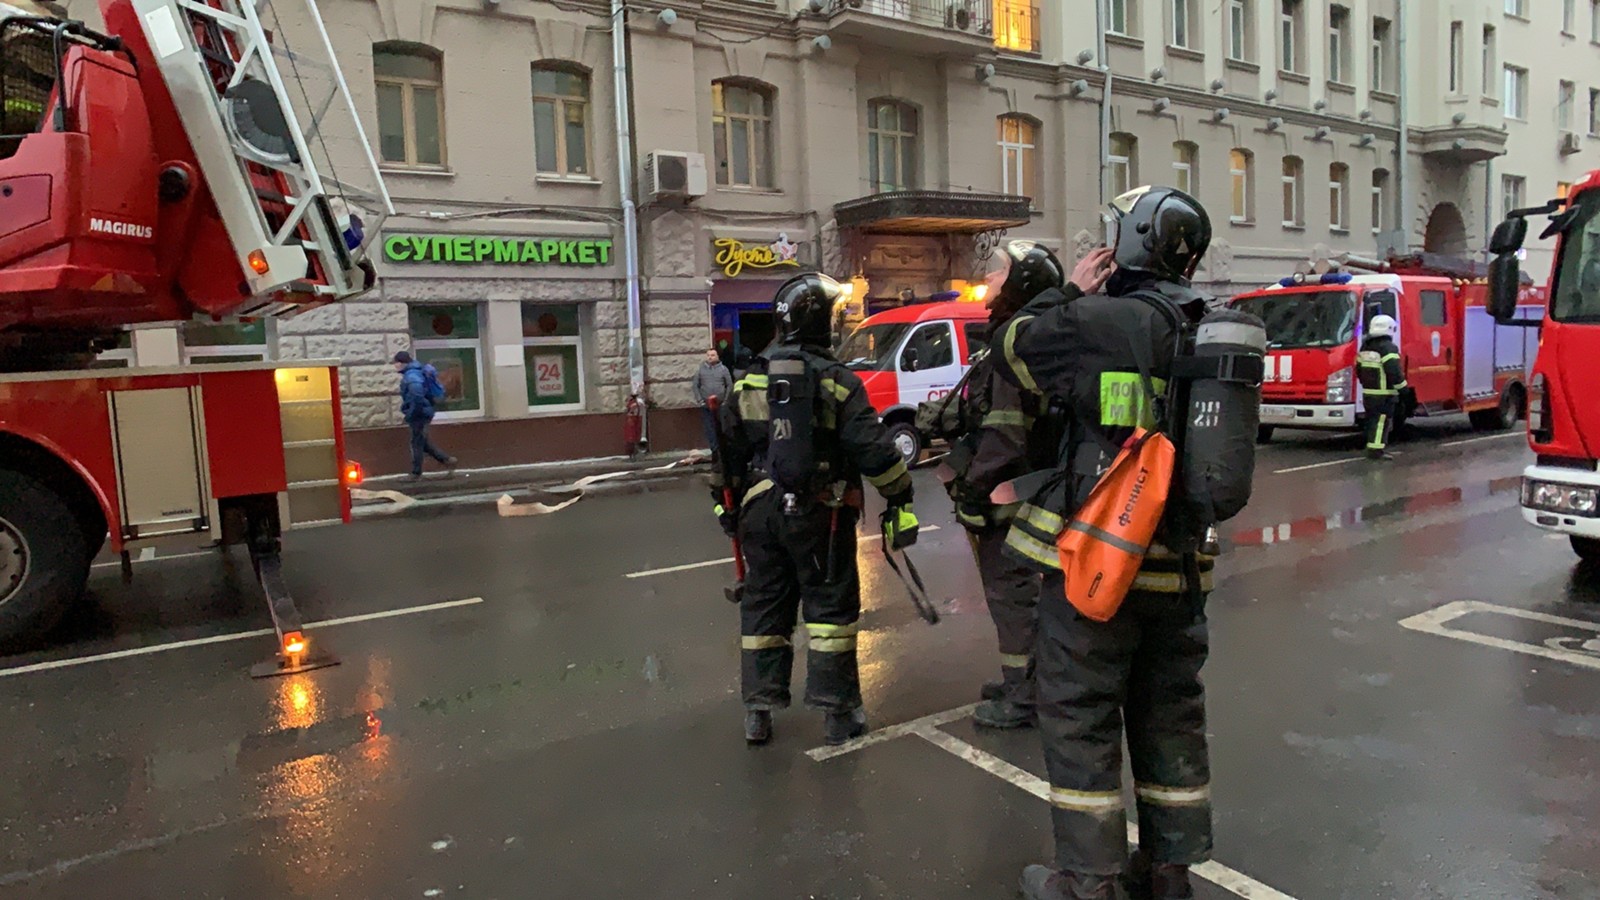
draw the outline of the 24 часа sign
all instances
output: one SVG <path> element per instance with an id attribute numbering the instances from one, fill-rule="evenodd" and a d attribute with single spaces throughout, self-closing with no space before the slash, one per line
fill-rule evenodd
<path id="1" fill-rule="evenodd" d="M 613 241 L 609 239 L 569 239 L 395 234 L 386 237 L 383 243 L 385 261 L 396 264 L 469 264 L 571 266 L 601 266 L 610 265 Z"/>

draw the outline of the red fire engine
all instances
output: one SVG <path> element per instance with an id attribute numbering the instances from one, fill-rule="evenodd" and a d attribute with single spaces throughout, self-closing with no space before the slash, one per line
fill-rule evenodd
<path id="1" fill-rule="evenodd" d="M 1575 551 L 1587 562 L 1600 562 L 1600 471 L 1600 403 L 1581 399 L 1592 389 L 1592 365 L 1600 356 L 1600 173 L 1597 169 L 1572 188 L 1568 195 L 1540 207 L 1513 211 L 1495 232 L 1490 249 L 1496 256 L 1490 267 L 1493 314 L 1503 322 L 1515 322 L 1520 250 L 1527 232 L 1527 216 L 1550 215 L 1546 236 L 1557 237 L 1556 254 L 1548 289 L 1550 303 L 1541 321 L 1528 323 L 1542 326 L 1540 348 L 1530 384 L 1529 442 L 1537 461 L 1524 472 L 1522 506 L 1525 519 L 1536 526 L 1568 535 Z"/>
<path id="2" fill-rule="evenodd" d="M 373 285 L 367 246 L 392 208 L 313 0 L 291 11 L 235 0 L 100 0 L 107 35 L 76 23 L 0 5 L 0 645 L 33 641 L 50 628 L 84 589 L 91 560 L 105 548 L 121 556 L 126 576 L 132 551 L 175 544 L 247 544 L 279 634 L 279 656 L 257 674 L 304 669 L 328 661 L 313 652 L 280 574 L 280 536 L 287 527 L 349 520 L 348 486 L 360 469 L 345 460 L 336 362 L 90 369 L 95 353 L 134 324 L 285 316 L 356 295 Z"/>
<path id="3" fill-rule="evenodd" d="M 1285 278 L 1279 284 L 1233 298 L 1231 306 L 1264 319 L 1269 340 L 1263 389 L 1261 440 L 1269 440 L 1276 427 L 1347 430 L 1359 427 L 1363 408 L 1354 365 L 1367 322 L 1383 313 L 1396 318 L 1403 366 L 1416 400 L 1410 415 L 1468 414 L 1478 429 L 1505 429 L 1515 422 L 1527 404 L 1527 374 L 1538 347 L 1527 331 L 1499 324 L 1486 312 L 1487 289 L 1481 266 L 1425 254 L 1376 262 L 1346 257 L 1342 271 Z M 1543 290 L 1528 287 L 1514 300 L 1515 317 L 1536 319 L 1543 311 Z"/>

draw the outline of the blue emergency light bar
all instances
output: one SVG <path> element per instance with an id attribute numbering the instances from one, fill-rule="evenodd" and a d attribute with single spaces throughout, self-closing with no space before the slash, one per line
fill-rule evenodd
<path id="1" fill-rule="evenodd" d="M 1303 274 L 1298 274 L 1280 279 L 1278 285 L 1285 288 L 1318 284 L 1328 285 L 1333 284 L 1347 284 L 1355 277 L 1349 272 L 1331 272 L 1316 276 L 1310 276 Z"/>

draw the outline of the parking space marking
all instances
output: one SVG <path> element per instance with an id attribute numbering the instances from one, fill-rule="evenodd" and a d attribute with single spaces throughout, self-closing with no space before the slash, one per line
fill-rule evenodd
<path id="1" fill-rule="evenodd" d="M 942 725 L 965 717 L 975 708 L 975 704 L 935 714 L 873 732 L 841 746 L 816 748 L 807 752 L 811 758 L 819 762 L 897 738 L 913 735 L 949 753 L 957 758 L 1049 803 L 1050 789 L 1047 781 L 1019 767 L 938 728 Z M 1294 900 L 1294 898 L 1234 869 L 1212 860 L 1190 867 L 1193 874 L 1247 900 Z M 1128 842 L 1135 846 L 1138 842 L 1137 824 L 1128 822 Z"/>
<path id="2" fill-rule="evenodd" d="M 154 548 L 146 547 L 135 557 L 130 561 L 136 564 L 154 562 L 162 562 L 213 555 L 218 551 L 214 550 L 197 551 L 163 556 L 156 556 Z M 92 569 L 121 566 L 120 559 L 106 562 L 93 564 Z"/>
<path id="3" fill-rule="evenodd" d="M 274 634 L 273 628 L 265 628 L 102 653 L 0 669 L 0 678 L 80 666 L 92 663 L 153 654 L 188 648 L 255 638 Z M 324 620 L 305 624 L 306 631 L 324 628 L 419 614 L 483 603 L 482 597 L 463 599 Z"/>
<path id="4" fill-rule="evenodd" d="M 639 571 L 624 574 L 625 578 L 636 579 L 729 564 L 735 562 L 732 556 L 723 558 L 674 566 Z M 874 533 L 858 536 L 858 543 L 865 543 L 879 539 L 879 535 Z M 939 525 L 928 525 L 920 527 L 919 532 L 924 533 L 941 530 Z"/>
<path id="5" fill-rule="evenodd" d="M 1477 601 L 1456 601 L 1402 620 L 1398 624 L 1408 629 L 1509 651 L 1563 662 L 1600 671 L 1600 622 L 1574 619 Z M 1578 644 L 1575 650 L 1567 646 L 1577 642 L 1572 639 L 1552 638 L 1542 643 L 1527 643 L 1450 627 L 1448 623 L 1472 613 L 1491 613 L 1549 625 L 1555 625 L 1594 633 L 1596 637 Z"/>
<path id="6" fill-rule="evenodd" d="M 1275 470 L 1272 474 L 1286 474 L 1328 467 L 1344 465 L 1366 459 L 1365 455 L 1361 455 L 1306 465 Z"/>
<path id="7" fill-rule="evenodd" d="M 1526 438 L 1525 432 L 1516 430 L 1505 433 L 1464 439 L 1442 443 L 1441 447 L 1453 447 L 1509 438 Z"/>

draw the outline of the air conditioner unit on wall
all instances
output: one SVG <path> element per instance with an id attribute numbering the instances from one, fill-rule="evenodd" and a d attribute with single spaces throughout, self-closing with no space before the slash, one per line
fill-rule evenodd
<path id="1" fill-rule="evenodd" d="M 657 150 L 647 153 L 644 169 L 644 189 L 652 199 L 672 198 L 687 199 L 703 197 L 709 189 L 705 156 L 700 152 L 668 151 Z"/>
<path id="2" fill-rule="evenodd" d="M 1577 133 L 1567 132 L 1561 134 L 1558 143 L 1559 152 L 1563 155 L 1570 155 L 1575 154 L 1581 151 L 1582 145 L 1580 137 Z"/>

